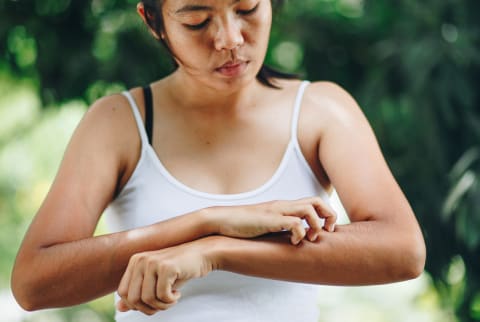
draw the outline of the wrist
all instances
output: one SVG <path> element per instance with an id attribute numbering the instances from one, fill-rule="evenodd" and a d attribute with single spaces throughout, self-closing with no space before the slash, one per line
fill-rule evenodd
<path id="1" fill-rule="evenodd" d="M 218 217 L 218 207 L 210 207 L 199 210 L 197 214 L 200 219 L 201 225 L 204 237 L 205 236 L 220 234 L 220 225 L 221 227 L 220 221 Z"/>
<path id="2" fill-rule="evenodd" d="M 212 269 L 213 270 L 224 270 L 225 254 L 225 250 L 228 246 L 227 245 L 232 238 L 221 236 L 215 235 L 217 236 L 211 236 L 203 238 L 197 241 L 202 244 L 203 248 L 202 252 L 204 257 L 208 262 Z"/>

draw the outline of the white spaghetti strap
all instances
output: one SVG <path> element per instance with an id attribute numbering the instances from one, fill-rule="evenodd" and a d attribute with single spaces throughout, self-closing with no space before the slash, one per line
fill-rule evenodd
<path id="1" fill-rule="evenodd" d="M 137 105 L 130 92 L 126 91 L 122 92 L 122 94 L 127 98 L 129 102 L 135 119 L 137 124 L 142 143 L 142 146 L 148 146 L 148 140 L 144 124 L 142 119 Z"/>
<path id="2" fill-rule="evenodd" d="M 305 90 L 309 84 L 311 82 L 307 81 L 303 81 L 299 87 L 295 101 L 294 109 L 293 113 L 291 129 L 291 138 L 294 142 L 298 142 L 297 136 L 299 117 L 303 98 Z"/>

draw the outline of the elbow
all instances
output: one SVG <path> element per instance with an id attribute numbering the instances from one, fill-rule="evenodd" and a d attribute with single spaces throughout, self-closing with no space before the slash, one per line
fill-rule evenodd
<path id="1" fill-rule="evenodd" d="M 405 245 L 399 253 L 399 258 L 397 264 L 398 269 L 397 274 L 398 272 L 397 280 L 401 281 L 406 280 L 414 279 L 418 277 L 423 273 L 425 265 L 426 259 L 426 248 L 424 243 L 423 238 L 419 238 L 416 242 L 412 242 Z"/>
<path id="2" fill-rule="evenodd" d="M 14 293 L 14 298 L 15 296 L 16 301 L 23 310 L 30 312 L 32 312 L 40 309 L 40 308 L 35 306 L 35 304 L 29 301 L 28 298 L 20 296 Z"/>
<path id="3" fill-rule="evenodd" d="M 28 290 L 26 283 L 21 283 L 23 282 L 18 281 L 18 279 L 12 277 L 11 285 L 11 289 L 14 297 L 16 301 L 20 306 L 23 309 L 27 311 L 34 311 L 38 309 L 31 299 L 35 298 L 29 294 L 28 293 L 27 288 Z"/>
<path id="4" fill-rule="evenodd" d="M 417 251 L 413 254 L 411 254 L 409 259 L 405 261 L 405 262 L 401 278 L 400 280 L 407 280 L 414 279 L 418 277 L 423 273 L 425 265 L 425 252 Z"/>
<path id="5" fill-rule="evenodd" d="M 38 300 L 42 298 L 40 294 L 35 294 L 35 281 L 29 278 L 29 274 L 22 273 L 20 268 L 14 267 L 11 278 L 11 288 L 14 298 L 21 308 L 27 311 L 33 311 L 37 310 L 42 309 Z"/>

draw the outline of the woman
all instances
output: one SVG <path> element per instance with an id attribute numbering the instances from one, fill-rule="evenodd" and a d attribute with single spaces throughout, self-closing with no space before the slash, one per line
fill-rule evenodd
<path id="1" fill-rule="evenodd" d="M 117 290 L 117 321 L 317 321 L 316 292 L 312 284 L 359 285 L 391 282 L 414 278 L 422 272 L 425 259 L 424 241 L 412 210 L 386 165 L 371 129 L 355 101 L 339 86 L 326 82 L 308 83 L 274 76 L 263 66 L 272 19 L 271 0 L 158 0 L 141 2 L 136 8 L 153 35 L 167 46 L 178 65 L 175 72 L 144 90 L 136 88 L 125 93 L 102 98 L 90 108 L 74 133 L 50 192 L 35 217 L 18 254 L 12 277 L 12 288 L 19 303 L 28 310 L 75 305 Z M 352 224 L 334 227 L 336 218 L 328 203 L 328 197 L 335 186 Z M 112 234 L 92 238 L 98 220 L 106 208 Z"/>

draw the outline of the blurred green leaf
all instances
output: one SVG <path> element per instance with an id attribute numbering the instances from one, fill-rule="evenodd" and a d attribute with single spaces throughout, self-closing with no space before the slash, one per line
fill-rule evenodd
<path id="1" fill-rule="evenodd" d="M 332 80 L 346 88 L 358 101 L 372 125 L 387 160 L 417 215 L 426 238 L 428 255 L 427 268 L 446 308 L 453 310 L 462 322 L 478 320 L 478 290 L 480 286 L 480 184 L 480 95 L 478 89 L 480 82 L 480 0 L 375 1 L 371 0 L 304 0 L 289 2 L 276 18 L 266 62 L 282 69 L 300 73 L 310 80 Z M 28 221 L 44 194 L 61 156 L 64 141 L 51 151 L 45 147 L 45 142 L 67 134 L 86 106 L 103 95 L 146 84 L 167 74 L 172 70 L 171 60 L 162 48 L 149 34 L 135 12 L 136 0 L 107 0 L 73 1 L 66 0 L 0 1 L 0 117 L 0 212 L 9 216 L 0 217 L 1 282 L 6 283 L 13 255 Z M 460 258 L 465 267 L 464 287 L 448 283 L 452 258 Z M 53 113 L 51 107 L 64 110 L 65 114 Z M 22 94 L 11 94 L 16 87 L 22 88 Z"/>

